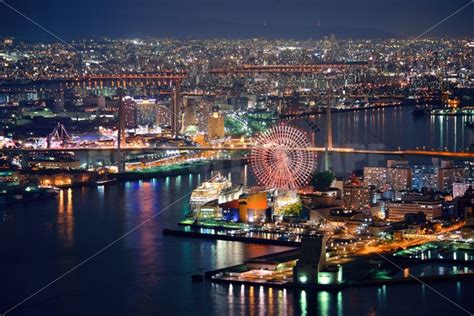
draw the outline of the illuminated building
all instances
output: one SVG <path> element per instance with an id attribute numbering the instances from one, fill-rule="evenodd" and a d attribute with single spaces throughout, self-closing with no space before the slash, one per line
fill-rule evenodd
<path id="1" fill-rule="evenodd" d="M 261 222 L 265 221 L 266 217 L 266 213 L 269 207 L 268 202 L 268 197 L 267 192 L 259 192 L 257 193 L 243 194 L 239 199 L 239 218 L 241 222 L 248 223 L 257 222 Z"/>
<path id="2" fill-rule="evenodd" d="M 388 172 L 389 184 L 390 188 L 394 190 L 404 190 L 411 189 L 412 172 L 410 168 L 406 167 L 395 167 L 393 168 L 388 168 Z"/>
<path id="3" fill-rule="evenodd" d="M 41 171 L 25 174 L 25 177 L 31 182 L 37 183 L 41 186 L 52 186 L 62 188 L 75 186 L 88 185 L 93 183 L 97 178 L 97 172 L 79 171 L 75 171 L 62 172 L 47 170 L 43 170 Z"/>
<path id="4" fill-rule="evenodd" d="M 317 284 L 322 285 L 339 284 L 343 282 L 342 275 L 342 266 L 327 266 L 326 261 L 326 244 L 324 238 L 321 236 L 312 236 L 310 237 L 305 237 L 302 239 L 299 258 L 293 270 L 293 282 L 302 285 L 313 285 Z"/>
<path id="5" fill-rule="evenodd" d="M 464 196 L 465 192 L 467 191 L 469 187 L 474 187 L 474 183 L 464 182 L 456 182 L 454 183 L 453 184 L 453 198 L 460 197 Z"/>
<path id="6" fill-rule="evenodd" d="M 197 111 L 198 109 L 197 103 L 198 99 L 196 98 L 192 98 L 187 96 L 183 98 L 183 127 L 185 128 L 188 126 L 193 125 L 197 125 L 198 123 Z"/>
<path id="7" fill-rule="evenodd" d="M 415 201 L 407 202 L 387 203 L 388 219 L 390 221 L 402 221 L 405 219 L 405 215 L 410 214 L 424 213 L 427 220 L 432 220 L 438 218 L 442 216 L 442 203 L 440 199 L 436 201 Z"/>
<path id="8" fill-rule="evenodd" d="M 385 167 L 364 167 L 364 182 L 366 186 L 374 186 L 376 189 L 384 191 L 387 190 L 389 184 L 388 169 Z"/>
<path id="9" fill-rule="evenodd" d="M 439 167 L 434 165 L 413 165 L 412 182 L 412 188 L 420 191 L 424 188 L 430 189 L 437 190 L 438 184 L 438 173 Z"/>
<path id="10" fill-rule="evenodd" d="M 9 46 L 13 45 L 13 38 L 11 38 L 7 37 L 9 38 L 5 38 L 4 37 L 3 42 L 5 46 Z"/>
<path id="11" fill-rule="evenodd" d="M 147 126 L 151 127 L 157 125 L 157 109 L 155 99 L 142 99 L 138 100 L 135 100 L 136 104 L 136 124 L 139 126 Z"/>
<path id="12" fill-rule="evenodd" d="M 171 118 L 171 112 L 166 105 L 157 105 L 156 112 L 156 122 L 157 126 L 163 127 L 164 126 L 170 126 Z"/>
<path id="13" fill-rule="evenodd" d="M 386 191 L 390 189 L 395 190 L 404 190 L 411 189 L 412 183 L 412 170 L 408 165 L 408 161 L 399 161 L 389 160 L 387 163 L 387 167 L 364 167 L 364 183 L 368 186 L 374 186 L 378 190 Z"/>
<path id="14" fill-rule="evenodd" d="M 221 114 L 220 116 L 216 110 L 208 120 L 208 138 L 211 139 L 219 139 L 224 138 L 225 134 L 224 125 L 224 118 Z"/>
<path id="15" fill-rule="evenodd" d="M 220 207 L 222 211 L 222 219 L 230 221 L 235 221 L 235 222 L 239 221 L 239 198 L 244 192 L 243 185 L 237 185 L 223 190 L 219 196 L 218 201 Z"/>
<path id="16" fill-rule="evenodd" d="M 412 180 L 414 189 L 420 190 L 424 188 L 446 192 L 452 192 L 453 188 L 453 183 L 458 182 L 463 182 L 467 180 L 469 168 L 467 168 L 461 165 L 454 165 L 449 161 L 441 161 L 440 165 L 436 162 L 432 165 L 417 165 L 413 166 L 413 171 Z"/>
<path id="17" fill-rule="evenodd" d="M 211 111 L 212 113 L 212 109 L 213 103 L 209 100 L 202 100 L 199 103 L 197 116 L 198 124 L 198 128 L 199 132 L 207 132 L 208 130 L 208 122 Z"/>
<path id="18" fill-rule="evenodd" d="M 125 122 L 125 127 L 130 129 L 135 128 L 137 127 L 136 110 L 136 104 L 135 100 L 131 97 L 128 96 L 124 98 L 123 103 Z"/>
<path id="19" fill-rule="evenodd" d="M 452 192 L 453 188 L 453 184 L 456 182 L 463 182 L 467 180 L 467 169 L 463 166 L 459 166 L 453 165 L 448 161 L 443 161 L 439 170 L 438 177 L 438 190 L 444 192 Z"/>
<path id="20" fill-rule="evenodd" d="M 239 220 L 239 208 L 240 206 L 239 199 L 236 199 L 236 200 L 225 202 L 219 205 L 222 211 L 222 219 L 227 221 L 231 221 L 238 222 Z"/>
<path id="21" fill-rule="evenodd" d="M 369 187 L 365 186 L 363 182 L 359 181 L 356 177 L 352 177 L 352 179 L 344 184 L 343 191 L 343 201 L 345 209 L 358 210 L 365 210 L 369 208 L 370 194 Z"/>
<path id="22" fill-rule="evenodd" d="M 214 200 L 218 200 L 221 193 L 225 189 L 229 188 L 233 185 L 230 180 L 218 173 L 208 181 L 204 182 L 193 191 L 190 198 L 190 205 L 195 214 L 199 216 L 199 212 L 201 207 L 205 204 Z"/>
<path id="23" fill-rule="evenodd" d="M 62 156 L 48 156 L 32 157 L 29 162 L 29 164 L 32 168 L 45 169 L 78 169 L 82 166 L 80 160 L 74 158 L 66 155 Z"/>

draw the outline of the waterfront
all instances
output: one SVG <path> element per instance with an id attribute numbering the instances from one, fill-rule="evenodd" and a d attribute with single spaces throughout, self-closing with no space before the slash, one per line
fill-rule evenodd
<path id="1" fill-rule="evenodd" d="M 467 151 L 468 147 L 474 142 L 474 130 L 468 128 L 464 125 L 468 118 L 452 116 L 429 116 L 418 117 L 412 116 L 412 107 L 396 107 L 392 108 L 367 110 L 333 114 L 333 141 L 334 147 L 394 150 L 407 148 L 414 149 L 439 150 L 445 149 L 455 152 Z M 335 173 L 339 175 L 344 175 L 353 170 L 361 169 L 365 166 L 386 166 L 386 159 L 400 159 L 399 156 L 390 156 L 343 153 L 332 153 L 332 166 Z M 321 131 L 316 133 L 310 131 L 306 118 L 290 119 L 289 122 L 304 128 L 313 139 L 317 147 L 324 147 L 326 124 L 325 115 L 317 115 L 309 118 L 310 121 L 314 121 Z M 415 163 L 431 163 L 432 158 L 408 157 L 401 157 Z M 318 170 L 324 170 L 324 164 L 322 158 L 318 162 Z"/>
<path id="2" fill-rule="evenodd" d="M 183 315 L 192 313 L 214 315 L 318 314 L 325 315 L 399 315 L 403 314 L 462 315 L 462 311 L 433 292 L 427 286 L 408 284 L 345 289 L 339 293 L 299 291 L 256 287 L 216 285 L 209 283 L 191 283 L 191 275 L 238 264 L 250 258 L 285 249 L 284 247 L 170 237 L 161 235 L 163 228 L 176 228 L 178 223 L 189 210 L 186 198 L 167 208 L 180 197 L 189 192 L 211 174 L 201 174 L 119 183 L 113 185 L 63 190 L 56 199 L 15 205 L 0 210 L 0 278 L 2 285 L 0 292 L 0 310 L 4 311 L 159 211 L 164 211 L 124 239 L 111 247 L 17 309 L 10 315 L 64 315 L 104 314 L 127 315 L 172 314 Z M 465 308 L 474 311 L 474 303 L 470 299 L 474 286 L 474 280 L 464 280 L 432 284 L 433 286 Z M 431 118 L 427 117 L 416 122 L 408 121 L 409 126 L 416 126 L 401 132 L 405 135 L 417 135 L 403 139 L 406 146 L 415 146 L 426 136 L 417 130 L 429 131 Z M 396 110 L 383 119 L 387 122 L 396 122 L 392 116 L 405 115 L 404 120 L 414 120 L 405 109 Z M 346 113 L 342 114 L 358 120 L 373 119 L 375 114 L 360 112 L 355 115 Z M 341 171 L 347 172 L 365 161 L 346 158 L 348 162 Z M 234 183 L 243 182 L 242 167 L 231 169 Z M 442 138 L 452 144 L 454 135 L 453 130 L 445 130 Z M 385 126 L 392 134 L 383 139 L 388 141 L 399 133 L 394 128 Z M 472 131 L 464 130 L 468 134 L 462 141 L 466 143 L 472 140 Z M 386 157 L 380 157 L 375 163 L 384 165 Z M 380 133 L 375 123 L 370 130 L 375 134 Z M 446 118 L 447 124 L 456 118 Z M 368 126 L 360 125 L 361 132 Z M 344 129 L 336 124 L 335 129 Z M 253 181 L 249 174 L 248 181 Z"/>
<path id="3" fill-rule="evenodd" d="M 98 313 L 122 315 L 158 313 L 182 315 L 192 313 L 219 315 L 265 314 L 275 312 L 285 315 L 299 314 L 305 309 L 308 315 L 318 313 L 325 315 L 364 315 L 371 313 L 387 315 L 412 314 L 457 315 L 460 311 L 423 285 L 411 284 L 346 289 L 339 293 L 321 292 L 317 293 L 263 288 L 191 283 L 190 275 L 241 263 L 245 259 L 284 249 L 284 247 L 245 244 L 236 242 L 200 240 L 162 236 L 161 231 L 164 227 L 175 227 L 176 223 L 184 214 L 187 204 L 183 201 L 156 217 L 140 229 L 89 262 L 15 311 L 12 315 L 49 314 L 47 315 Z M 1 307 L 3 311 L 62 273 L 167 205 L 186 187 L 197 184 L 199 176 L 195 176 L 131 182 L 104 187 L 66 190 L 56 200 L 18 205 L 2 211 L 2 221 L 0 225 L 1 250 L 0 277 L 3 281 Z M 443 283 L 443 292 L 462 306 L 472 310 L 474 306 L 469 293 L 474 290 L 474 283 L 471 279 Z M 240 175 L 235 169 L 234 180 Z"/>

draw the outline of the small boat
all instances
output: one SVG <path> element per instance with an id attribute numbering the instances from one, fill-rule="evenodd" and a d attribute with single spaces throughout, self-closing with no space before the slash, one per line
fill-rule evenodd
<path id="1" fill-rule="evenodd" d="M 117 180 L 117 178 L 112 178 L 108 179 L 104 179 L 98 180 L 94 183 L 99 186 L 111 184 L 116 182 Z"/>
<path id="2" fill-rule="evenodd" d="M 21 202 L 28 202 L 37 200 L 53 198 L 57 196 L 58 192 L 55 188 L 45 187 L 19 187 L 11 190 L 0 193 L 0 204 L 13 204 Z"/>

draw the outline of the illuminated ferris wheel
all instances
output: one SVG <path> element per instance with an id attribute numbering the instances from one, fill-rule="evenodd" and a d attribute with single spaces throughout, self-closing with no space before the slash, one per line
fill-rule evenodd
<path id="1" fill-rule="evenodd" d="M 315 167 L 316 155 L 313 151 L 308 150 L 310 144 L 305 134 L 298 129 L 287 125 L 280 124 L 262 133 L 258 138 L 251 152 L 251 163 L 252 169 L 259 183 L 267 187 L 286 189 L 295 189 L 300 187 L 307 183 Z"/>

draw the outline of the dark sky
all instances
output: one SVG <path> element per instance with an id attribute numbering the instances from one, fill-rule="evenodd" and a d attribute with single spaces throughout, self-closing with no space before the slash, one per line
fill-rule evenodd
<path id="1" fill-rule="evenodd" d="M 293 38 L 298 39 L 317 38 L 334 33 L 339 38 L 372 38 L 416 36 L 471 0 L 80 0 L 4 0 L 59 36 L 68 40 L 95 36 L 130 37 L 148 37 L 210 38 L 215 37 L 238 38 L 264 37 L 273 38 Z M 50 36 L 0 3 L 0 36 L 12 36 L 31 41 L 50 40 Z M 463 11 L 428 34 L 428 36 L 474 36 L 474 3 Z"/>

